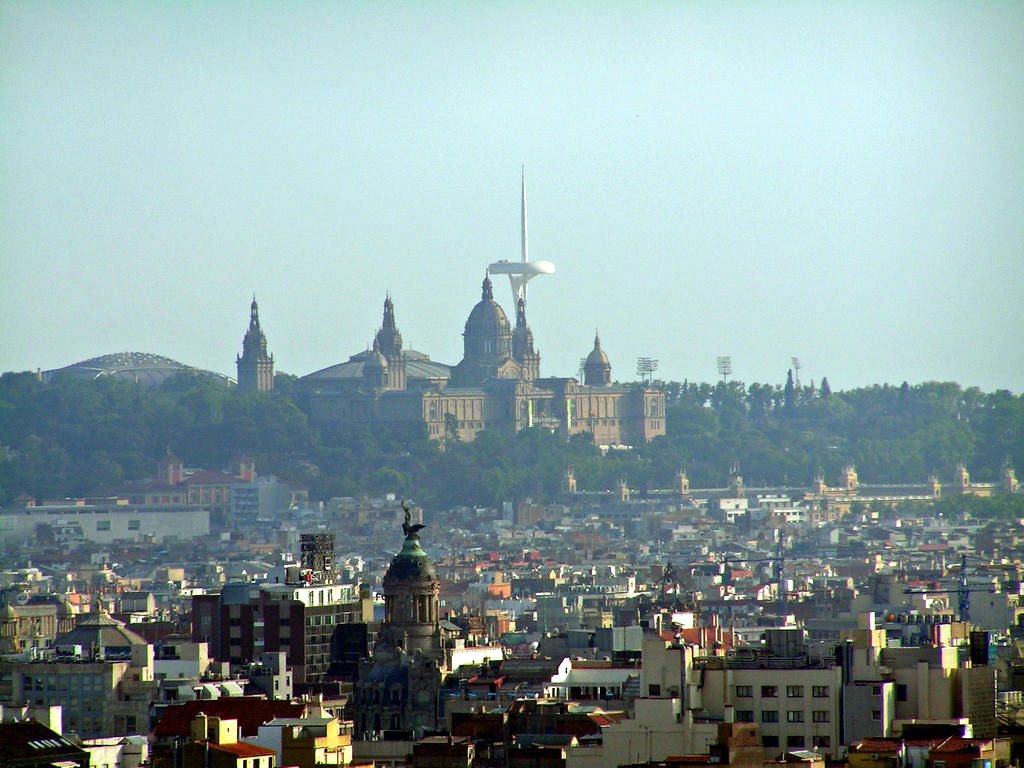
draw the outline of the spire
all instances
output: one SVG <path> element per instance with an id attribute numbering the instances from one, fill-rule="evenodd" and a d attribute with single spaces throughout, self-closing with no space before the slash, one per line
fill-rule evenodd
<path id="1" fill-rule="evenodd" d="M 517 300 L 517 304 L 516 327 L 525 327 L 527 323 L 526 321 L 525 300 L 521 297 Z"/>
<path id="2" fill-rule="evenodd" d="M 384 306 L 383 321 L 383 327 L 390 330 L 395 328 L 394 308 L 389 291 L 386 295 Z"/>
<path id="3" fill-rule="evenodd" d="M 260 326 L 257 300 L 254 292 L 250 307 L 250 324 L 242 341 L 243 353 L 236 358 L 238 388 L 245 392 L 270 391 L 273 387 L 273 356 L 267 353 L 267 339 Z"/>
<path id="4" fill-rule="evenodd" d="M 526 262 L 529 260 L 528 255 L 528 234 L 527 211 L 526 189 L 525 178 L 525 163 L 522 167 L 521 194 L 521 238 L 522 262 Z"/>
<path id="5" fill-rule="evenodd" d="M 482 300 L 493 300 L 493 294 L 492 285 L 488 275 L 486 273 L 482 286 Z"/>

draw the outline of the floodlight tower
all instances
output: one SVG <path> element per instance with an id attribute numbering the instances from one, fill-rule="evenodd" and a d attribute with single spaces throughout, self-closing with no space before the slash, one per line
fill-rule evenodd
<path id="1" fill-rule="evenodd" d="M 731 356 L 719 356 L 717 359 L 717 368 L 718 372 L 722 377 L 723 383 L 727 383 L 727 378 L 732 372 Z"/>
<path id="2" fill-rule="evenodd" d="M 800 387 L 800 371 L 801 365 L 800 361 L 798 357 L 792 357 L 791 360 L 792 366 L 794 373 L 794 384 L 799 391 Z"/>
<path id="3" fill-rule="evenodd" d="M 521 261 L 500 260 L 489 265 L 488 272 L 495 275 L 502 274 L 508 275 L 512 290 L 514 304 L 518 305 L 518 300 L 522 299 L 525 305 L 527 297 L 527 282 L 538 275 L 554 274 L 556 265 L 549 261 L 530 261 L 528 253 L 528 234 L 527 211 L 525 179 L 525 165 L 522 171 L 521 200 Z"/>
<path id="4" fill-rule="evenodd" d="M 653 372 L 658 369 L 659 361 L 648 357 L 638 357 L 636 371 L 641 378 L 641 380 L 649 384 L 651 384 Z"/>

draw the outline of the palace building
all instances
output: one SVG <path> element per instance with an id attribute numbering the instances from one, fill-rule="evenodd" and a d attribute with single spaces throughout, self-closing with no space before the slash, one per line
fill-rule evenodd
<path id="1" fill-rule="evenodd" d="M 370 349 L 351 356 L 348 361 L 314 372 L 300 379 L 299 386 L 308 399 L 313 420 L 325 428 L 372 428 L 387 425 L 423 425 L 431 439 L 471 441 L 484 428 L 512 434 L 531 427 L 546 428 L 566 438 L 579 434 L 591 434 L 596 443 L 604 445 L 637 444 L 665 434 L 664 395 L 660 391 L 639 385 L 613 386 L 611 364 L 597 337 L 584 365 L 584 383 L 572 377 L 541 377 L 539 352 L 535 349 L 533 334 L 527 323 L 525 299 L 518 297 L 514 327 L 494 297 L 490 277 L 484 277 L 480 300 L 472 309 L 464 327 L 464 358 L 454 367 L 434 361 L 421 352 L 404 349 L 390 295 L 385 299 L 382 323 Z"/>

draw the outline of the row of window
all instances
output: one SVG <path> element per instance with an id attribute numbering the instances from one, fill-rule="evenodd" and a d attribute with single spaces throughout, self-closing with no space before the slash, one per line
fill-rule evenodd
<path id="1" fill-rule="evenodd" d="M 790 710 L 786 712 L 786 722 L 791 723 L 801 723 L 805 722 L 805 712 L 802 710 Z M 812 712 L 812 723 L 830 723 L 830 710 L 816 710 Z M 779 711 L 775 710 L 763 710 L 761 713 L 761 722 L 766 723 L 775 723 L 779 722 Z M 736 710 L 736 719 L 740 722 L 754 722 L 754 710 Z"/>
<path id="2" fill-rule="evenodd" d="M 805 685 L 786 685 L 785 689 L 787 698 L 804 698 Z M 779 686 L 769 685 L 762 685 L 760 689 L 760 697 L 765 698 L 777 698 L 779 694 Z M 753 698 L 753 685 L 736 685 L 734 695 L 738 698 Z M 813 685 L 811 689 L 813 698 L 827 698 L 830 694 L 829 686 L 823 685 Z"/>
<path id="3" fill-rule="evenodd" d="M 111 521 L 107 520 L 101 520 L 96 522 L 96 531 L 111 531 Z M 140 530 L 140 520 L 129 520 L 127 523 L 127 530 L 137 531 Z"/>

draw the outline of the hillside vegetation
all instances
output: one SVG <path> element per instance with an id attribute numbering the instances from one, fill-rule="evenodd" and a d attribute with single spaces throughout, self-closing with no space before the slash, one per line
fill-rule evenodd
<path id="1" fill-rule="evenodd" d="M 638 490 L 672 487 L 677 470 L 685 466 L 693 487 L 725 486 L 730 466 L 737 465 L 748 485 L 808 485 L 818 471 L 834 484 L 844 464 L 854 463 L 863 483 L 924 482 L 932 472 L 948 483 L 957 461 L 965 461 L 975 481 L 996 481 L 1006 460 L 1024 470 L 1024 398 L 1005 391 L 987 393 L 949 383 L 869 387 L 831 393 L 826 380 L 820 388 L 762 384 L 657 383 L 667 393 L 666 437 L 603 457 L 586 435 L 565 442 L 550 433 L 531 429 L 513 437 L 484 432 L 473 444 L 450 443 L 444 451 L 420 429 L 323 434 L 311 425 L 300 398 L 292 396 L 294 379 L 280 375 L 274 396 L 246 395 L 201 377 L 180 375 L 154 390 L 110 379 L 42 382 L 29 373 L 0 375 L 0 505 L 24 493 L 41 499 L 98 494 L 116 489 L 122 482 L 151 476 L 157 458 L 170 449 L 192 467 L 223 468 L 241 453 L 254 457 L 260 474 L 272 474 L 309 490 L 311 498 L 394 491 L 431 505 L 488 504 L 520 498 L 548 499 L 558 493 L 566 466 L 574 467 L 579 490 L 609 490 L 622 477 Z"/>

